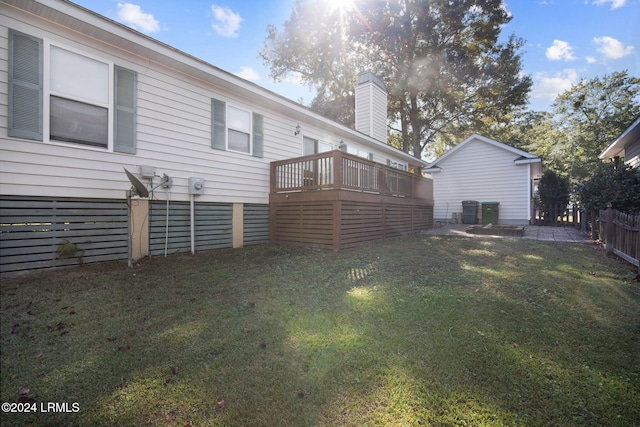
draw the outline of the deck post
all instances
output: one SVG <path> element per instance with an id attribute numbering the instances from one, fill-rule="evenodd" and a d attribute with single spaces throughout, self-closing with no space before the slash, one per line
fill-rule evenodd
<path id="1" fill-rule="evenodd" d="M 334 150 L 332 153 L 333 170 L 334 176 L 333 189 L 341 189 L 343 181 L 342 173 L 343 175 L 342 164 L 342 151 L 338 150 Z"/>

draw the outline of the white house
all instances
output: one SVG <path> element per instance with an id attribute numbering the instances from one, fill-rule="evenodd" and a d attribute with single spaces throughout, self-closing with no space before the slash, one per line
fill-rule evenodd
<path id="1" fill-rule="evenodd" d="M 462 201 L 498 203 L 499 224 L 510 225 L 527 225 L 533 219 L 533 204 L 534 180 L 541 176 L 541 159 L 526 152 L 488 138 L 474 134 L 460 143 L 428 165 L 424 172 L 431 174 L 434 187 L 434 221 L 451 221 L 454 214 L 463 212 Z M 477 209 L 480 218 L 482 211 L 482 204 Z"/>
<path id="2" fill-rule="evenodd" d="M 618 159 L 623 158 L 624 163 L 631 165 L 633 167 L 640 167 L 640 117 L 638 117 L 624 132 L 601 153 L 599 157 L 601 160 L 610 159 Z"/>
<path id="3" fill-rule="evenodd" d="M 305 107 L 105 17 L 64 0 L 0 0 L 0 174 L 1 272 L 111 259 L 135 259 L 146 255 L 189 250 L 195 243 L 197 250 L 269 242 L 270 163 L 319 152 L 340 149 L 381 165 L 394 164 L 403 170 L 420 169 L 427 164 L 387 145 L 367 113 L 358 115 L 367 125 L 362 132 L 324 118 Z M 361 104 L 380 98 L 378 81 L 365 73 L 358 83 Z M 126 196 L 132 186 L 123 169 L 128 169 L 151 191 L 150 198 Z M 194 210 L 197 238 L 193 237 Z"/>

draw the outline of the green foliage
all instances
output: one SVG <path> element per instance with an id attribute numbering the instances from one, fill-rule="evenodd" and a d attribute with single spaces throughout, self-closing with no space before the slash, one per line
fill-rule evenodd
<path id="1" fill-rule="evenodd" d="M 607 208 L 609 204 L 615 209 L 627 213 L 637 214 L 640 210 L 640 169 L 631 167 L 627 165 L 622 165 L 615 167 L 611 164 L 601 164 L 597 169 L 596 173 L 588 180 L 578 185 L 576 189 L 577 194 L 581 203 L 585 208 L 599 210 Z"/>
<path id="2" fill-rule="evenodd" d="M 573 181 L 582 181 L 591 175 L 600 162 L 598 155 L 613 141 L 640 115 L 640 78 L 630 77 L 626 71 L 581 81 L 557 98 L 553 106 L 553 117 L 541 116 L 536 127 L 545 130 L 531 141 L 532 153 L 541 156 L 546 165 L 569 176 Z"/>
<path id="3" fill-rule="evenodd" d="M 511 111 L 525 106 L 532 79 L 522 74 L 520 50 L 525 42 L 513 35 L 504 42 L 498 41 L 502 28 L 511 18 L 500 0 L 429 1 L 391 0 L 340 4 L 323 0 L 298 0 L 281 32 L 274 26 L 269 26 L 267 39 L 261 55 L 266 65 L 270 66 L 272 79 L 281 80 L 292 73 L 317 90 L 318 95 L 312 106 L 347 125 L 353 124 L 353 93 L 357 72 L 372 71 L 383 80 L 388 90 L 389 122 L 400 126 L 397 132 L 402 139 L 402 149 L 420 158 L 438 137 L 466 131 L 470 126 L 488 118 L 504 122 Z"/>
<path id="4" fill-rule="evenodd" d="M 546 170 L 539 181 L 538 190 L 540 201 L 543 208 L 554 208 L 560 206 L 566 206 L 569 201 L 570 189 L 569 181 L 564 177 L 553 170 Z"/>
<path id="5" fill-rule="evenodd" d="M 524 150 L 540 157 L 547 169 L 552 169 L 568 177 L 574 182 L 582 181 L 591 175 L 600 162 L 598 155 L 611 143 L 640 115 L 640 78 L 632 77 L 626 71 L 582 81 L 557 97 L 551 112 L 517 111 L 512 113 L 510 121 L 505 124 L 489 119 L 476 124 L 474 128 L 469 129 L 467 133 L 475 132 Z"/>
<path id="6" fill-rule="evenodd" d="M 58 245 L 56 251 L 58 259 L 66 259 L 74 257 L 78 250 L 77 246 L 73 243 L 66 239 L 63 239 Z"/>

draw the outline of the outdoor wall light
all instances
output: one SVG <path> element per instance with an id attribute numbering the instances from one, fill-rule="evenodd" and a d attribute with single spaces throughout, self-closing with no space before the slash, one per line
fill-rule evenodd
<path id="1" fill-rule="evenodd" d="M 299 135 L 299 134 L 301 130 L 301 128 L 299 124 L 298 123 L 295 129 L 294 134 L 295 136 Z"/>

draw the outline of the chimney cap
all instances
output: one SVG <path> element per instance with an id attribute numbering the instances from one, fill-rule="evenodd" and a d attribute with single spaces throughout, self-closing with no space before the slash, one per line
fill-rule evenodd
<path id="1" fill-rule="evenodd" d="M 374 84 L 386 92 L 386 89 L 384 83 L 370 71 L 366 71 L 368 72 L 363 72 L 358 75 L 358 86 L 362 84 L 369 83 L 369 82 Z"/>

